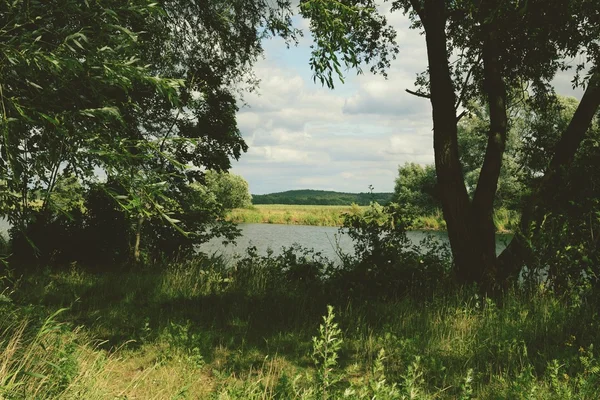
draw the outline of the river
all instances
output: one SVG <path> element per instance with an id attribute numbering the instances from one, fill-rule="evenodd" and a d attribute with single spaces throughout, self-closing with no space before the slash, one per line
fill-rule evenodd
<path id="1" fill-rule="evenodd" d="M 339 259 L 336 251 L 337 247 L 345 253 L 353 253 L 353 244 L 348 234 L 340 234 L 339 228 L 335 227 L 265 224 L 239 224 L 242 234 L 237 240 L 235 245 L 224 245 L 220 239 L 214 239 L 198 247 L 200 251 L 211 254 L 213 253 L 222 254 L 228 257 L 243 254 L 249 246 L 256 246 L 260 254 L 266 254 L 269 248 L 276 254 L 281 253 L 282 248 L 298 244 L 306 248 L 311 248 L 321 253 L 328 258 L 335 260 Z M 443 243 L 448 243 L 447 233 L 443 232 L 408 231 L 407 236 L 413 243 L 417 244 L 427 235 L 431 235 Z M 512 235 L 496 235 L 496 251 L 498 255 L 506 246 Z M 6 238 L 9 225 L 6 220 L 0 218 L 0 232 Z"/>
<path id="2" fill-rule="evenodd" d="M 2 218 L 0 218 L 0 235 L 2 235 L 6 240 L 8 237 L 8 232 L 10 228 L 10 224 L 9 223 L 6 219 Z"/>
<path id="3" fill-rule="evenodd" d="M 282 248 L 297 244 L 307 248 L 312 248 L 334 261 L 338 257 L 336 251 L 337 245 L 344 253 L 353 253 L 353 244 L 348 234 L 340 234 L 339 229 L 335 227 L 307 226 L 295 225 L 256 224 L 238 224 L 243 236 L 239 237 L 235 245 L 223 245 L 220 239 L 214 239 L 199 246 L 200 251 L 211 254 L 213 253 L 222 254 L 228 257 L 245 253 L 246 249 L 250 246 L 256 246 L 260 254 L 266 254 L 269 248 L 276 254 L 280 254 Z M 432 235 L 441 242 L 448 243 L 448 238 L 445 232 L 408 231 L 408 238 L 417 245 L 427 235 Z M 512 235 L 496 235 L 496 251 L 498 255 L 506 246 Z"/>

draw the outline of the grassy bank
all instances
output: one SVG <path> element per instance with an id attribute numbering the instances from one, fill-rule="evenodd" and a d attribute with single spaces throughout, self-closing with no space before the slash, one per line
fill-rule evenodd
<path id="1" fill-rule="evenodd" d="M 359 213 L 367 207 L 365 206 L 330 206 L 308 205 L 256 205 L 251 208 L 232 210 L 228 217 L 229 220 L 238 223 L 259 223 L 282 224 L 324 226 L 341 226 L 343 222 L 343 214 L 348 212 Z"/>
<path id="2" fill-rule="evenodd" d="M 344 213 L 362 213 L 368 206 L 350 206 L 286 205 L 256 205 L 250 208 L 235 209 L 230 212 L 228 219 L 236 223 L 260 223 L 327 226 L 342 226 Z M 494 220 L 498 233 L 504 233 L 513 232 L 518 225 L 519 217 L 518 213 L 505 209 L 499 209 L 494 212 Z M 441 210 L 429 215 L 417 216 L 411 229 L 442 231 L 446 230 L 446 225 Z"/>
<path id="3" fill-rule="evenodd" d="M 206 259 L 158 270 L 94 274 L 77 269 L 61 272 L 39 272 L 3 280 L 0 290 L 0 398 L 131 399 L 451 399 L 594 399 L 600 397 L 600 375 L 597 303 L 574 296 L 557 296 L 540 289 L 532 293 L 512 293 L 499 304 L 461 289 L 417 301 L 409 298 L 363 299 L 325 290 L 317 284 L 278 273 L 279 264 L 268 268 L 247 261 L 227 270 L 218 259 Z M 335 307 L 328 323 L 322 322 L 329 303 Z"/>
<path id="4" fill-rule="evenodd" d="M 494 222 L 498 233 L 509 233 L 514 232 L 517 227 L 518 227 L 520 215 L 516 212 L 506 209 L 499 209 L 494 211 Z M 435 213 L 428 215 L 417 217 L 413 225 L 413 229 L 421 230 L 446 231 L 446 224 L 441 210 L 437 210 Z"/>

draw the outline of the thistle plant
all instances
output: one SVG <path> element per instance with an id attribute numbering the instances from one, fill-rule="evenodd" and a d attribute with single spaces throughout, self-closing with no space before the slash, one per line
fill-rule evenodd
<path id="1" fill-rule="evenodd" d="M 322 400 L 326 400 L 331 398 L 331 389 L 340 380 L 339 376 L 335 373 L 335 368 L 338 364 L 338 354 L 342 344 L 341 331 L 334 319 L 335 316 L 333 307 L 329 305 L 327 308 L 327 315 L 323 317 L 323 324 L 320 325 L 318 337 L 313 337 L 313 352 L 312 357 L 316 367 L 316 381 L 317 385 L 316 392 L 316 398 Z"/>

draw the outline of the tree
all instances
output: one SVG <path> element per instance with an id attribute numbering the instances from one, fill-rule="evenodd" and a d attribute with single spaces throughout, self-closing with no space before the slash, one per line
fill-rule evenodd
<path id="1" fill-rule="evenodd" d="M 84 2 L 69 0 L 43 1 L 1 0 L 0 5 L 0 104 L 2 113 L 0 147 L 1 212 L 19 229 L 24 229 L 37 212 L 51 213 L 51 194 L 62 171 L 75 176 L 85 188 L 94 185 L 100 175 L 106 175 L 109 185 L 101 185 L 126 214 L 126 220 L 135 227 L 134 253 L 138 259 L 145 221 L 158 218 L 180 233 L 195 236 L 177 224 L 175 216 L 186 206 L 181 203 L 188 197 L 189 183 L 202 180 L 204 169 L 227 170 L 247 147 L 236 125 L 237 100 L 244 91 L 254 89 L 256 82 L 251 72 L 252 64 L 262 54 L 261 39 L 277 33 L 292 41 L 297 33 L 291 26 L 289 1 L 268 2 L 264 0 L 204 1 L 165 0 L 155 3 L 145 0 L 130 2 L 107 0 Z M 41 193 L 41 212 L 34 207 L 31 195 Z"/>
<path id="2" fill-rule="evenodd" d="M 0 1 L 0 51 L 1 55 L 0 90 L 1 131 L 0 146 L 0 179 L 3 183 L 2 213 L 17 225 L 25 223 L 31 211 L 31 194 L 43 190 L 43 208 L 47 207 L 50 194 L 54 188 L 61 169 L 71 170 L 79 176 L 93 176 L 94 168 L 105 161 L 104 152 L 115 149 L 127 138 L 123 116 L 137 108 L 130 98 L 134 88 L 160 92 L 170 102 L 174 102 L 181 81 L 155 77 L 139 57 L 139 31 L 131 31 L 129 26 L 153 19 L 160 10 L 149 2 L 126 3 L 117 1 L 87 2 L 59 0 L 52 2 L 28 1 Z"/>
<path id="3" fill-rule="evenodd" d="M 509 112 L 514 117 L 509 120 L 507 139 L 502 159 L 502 167 L 498 178 L 497 189 L 494 201 L 494 208 L 505 208 L 515 210 L 519 210 L 522 198 L 526 191 L 526 186 L 522 178 L 523 172 L 521 149 L 523 142 L 523 131 L 516 126 L 522 126 L 523 122 L 519 114 L 526 114 L 531 109 L 527 107 L 526 101 L 512 103 Z M 474 196 L 485 157 L 487 144 L 487 138 L 489 130 L 489 115 L 486 105 L 476 103 L 470 105 L 468 113 L 461 119 L 458 125 L 458 145 L 460 161 L 462 165 L 466 188 L 470 198 Z"/>
<path id="4" fill-rule="evenodd" d="M 399 175 L 395 182 L 394 194 L 392 200 L 402 206 L 410 206 L 414 207 L 416 212 L 421 215 L 431 213 L 440 206 L 436 191 L 436 182 L 435 169 L 431 164 L 424 167 L 415 163 L 405 163 L 404 166 L 399 167 Z"/>
<path id="5" fill-rule="evenodd" d="M 214 195 L 217 201 L 221 204 L 224 209 L 229 210 L 236 208 L 243 208 L 252 206 L 252 196 L 250 195 L 248 183 L 243 177 L 229 172 L 217 172 L 208 170 L 205 174 L 205 181 L 206 191 Z"/>
<path id="6" fill-rule="evenodd" d="M 239 158 L 247 148 L 236 123 L 237 102 L 243 91 L 255 89 L 257 83 L 250 68 L 262 53 L 261 39 L 277 33 L 287 40 L 295 40 L 297 33 L 291 26 L 289 1 L 270 2 L 263 0 L 210 1 L 212 2 L 175 0 L 161 2 L 164 13 L 160 15 L 156 22 L 143 28 L 148 33 L 143 45 L 146 58 L 157 74 L 176 77 L 184 81 L 177 106 L 172 106 L 156 95 L 148 97 L 142 92 L 143 112 L 130 115 L 131 125 L 136 127 L 136 135 L 151 144 L 142 157 L 137 154 L 139 147 L 135 147 L 134 157 L 125 157 L 126 164 L 113 171 L 113 175 L 127 191 L 127 198 L 119 200 L 136 221 L 136 244 L 133 254 L 138 254 L 145 221 L 157 215 L 173 226 L 165 228 L 174 235 L 183 234 L 198 240 L 206 240 L 205 230 L 198 223 L 206 220 L 207 215 L 213 215 L 217 220 L 219 214 L 210 203 L 211 212 L 194 219 L 194 231 L 186 230 L 175 221 L 181 221 L 182 211 L 189 206 L 183 203 L 191 198 L 189 183 L 205 181 L 203 170 L 227 171 L 231 166 L 231 160 Z M 134 181 L 120 171 L 127 169 L 143 174 Z M 212 233 L 217 234 L 223 231 L 210 222 Z M 155 186 L 144 185 L 150 182 Z"/>
<path id="7" fill-rule="evenodd" d="M 429 69 L 416 81 L 420 87 L 416 94 L 431 100 L 433 112 L 435 164 L 441 200 L 459 281 L 464 283 L 479 282 L 489 289 L 501 282 L 513 279 L 518 275 L 526 247 L 523 235 L 516 235 L 499 260 L 495 257 L 493 209 L 509 131 L 509 116 L 507 111 L 513 101 L 512 91 L 529 83 L 535 95 L 542 99 L 550 97 L 549 83 L 559 69 L 569 69 L 567 58 L 578 56 L 586 62 L 576 66 L 573 83 L 586 85 L 586 91 L 573 117 L 555 146 L 551 160 L 544 170 L 544 176 L 532 191 L 523 210 L 521 229 L 525 234 L 542 219 L 546 208 L 545 201 L 550 191 L 562 187 L 562 170 L 570 165 L 600 103 L 600 74 L 598 70 L 600 17 L 600 8 L 595 1 L 554 0 L 550 1 L 532 0 L 525 2 L 506 0 L 485 1 L 399 0 L 392 3 L 392 10 L 402 10 L 413 21 L 413 27 L 423 31 L 427 47 Z M 315 75 L 332 87 L 332 72 L 339 72 L 338 53 L 347 67 L 357 67 L 361 61 L 369 61 L 374 48 L 385 49 L 392 43 L 382 35 L 362 36 L 354 34 L 357 24 L 373 33 L 373 23 L 379 21 L 376 16 L 358 23 L 354 16 L 364 10 L 376 15 L 375 2 L 368 0 L 344 1 L 343 12 L 338 2 L 326 3 L 313 0 L 303 3 L 304 14 L 310 17 L 316 43 L 311 63 Z M 458 123 L 464 114 L 458 111 L 475 99 L 486 104 L 489 110 L 489 126 L 485 155 L 471 200 L 465 183 L 458 145 Z M 328 33 L 330 25 L 336 27 L 333 35 Z M 354 57 L 356 53 L 364 54 L 364 58 Z"/>

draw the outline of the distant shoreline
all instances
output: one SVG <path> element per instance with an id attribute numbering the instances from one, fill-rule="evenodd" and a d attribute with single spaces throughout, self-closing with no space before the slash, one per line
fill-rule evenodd
<path id="1" fill-rule="evenodd" d="M 339 227 L 343 225 L 343 213 L 350 213 L 363 212 L 369 206 L 309 205 L 267 204 L 258 204 L 248 208 L 240 208 L 232 210 L 227 216 L 227 220 L 236 223 L 250 223 L 296 225 L 319 226 Z M 417 217 L 411 229 L 415 230 L 445 232 L 446 226 L 442 213 L 439 211 L 430 215 L 425 215 Z M 516 214 L 507 210 L 497 210 L 495 217 L 497 233 L 508 234 L 513 232 L 518 220 Z"/>

